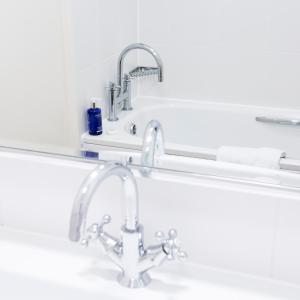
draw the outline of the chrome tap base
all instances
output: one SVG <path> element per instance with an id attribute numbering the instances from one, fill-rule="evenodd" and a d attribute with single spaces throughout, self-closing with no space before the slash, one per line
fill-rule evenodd
<path id="1" fill-rule="evenodd" d="M 120 284 L 125 287 L 130 288 L 141 288 L 145 287 L 151 283 L 151 279 L 150 275 L 146 272 L 142 272 L 144 273 L 139 273 L 138 277 L 135 279 L 130 278 L 123 273 L 119 274 L 118 278 L 117 279 Z"/>

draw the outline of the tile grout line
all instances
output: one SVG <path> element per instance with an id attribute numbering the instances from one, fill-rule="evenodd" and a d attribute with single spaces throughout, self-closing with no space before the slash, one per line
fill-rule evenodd
<path id="1" fill-rule="evenodd" d="M 275 251 L 277 238 L 278 234 L 279 224 L 280 212 L 281 200 L 279 199 L 278 198 L 274 213 L 273 228 L 274 229 L 272 241 L 272 246 L 270 256 L 270 262 L 269 277 L 275 279 L 276 279 L 274 272 L 275 265 L 274 267 L 275 259 Z"/>

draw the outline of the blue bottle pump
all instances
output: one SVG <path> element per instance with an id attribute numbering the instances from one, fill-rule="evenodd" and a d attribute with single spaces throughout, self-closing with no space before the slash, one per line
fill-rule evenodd
<path id="1" fill-rule="evenodd" d="M 92 104 L 92 107 L 87 110 L 89 134 L 94 136 L 101 135 L 103 131 L 102 128 L 102 118 L 101 109 L 96 107 L 96 103 L 94 101 Z"/>

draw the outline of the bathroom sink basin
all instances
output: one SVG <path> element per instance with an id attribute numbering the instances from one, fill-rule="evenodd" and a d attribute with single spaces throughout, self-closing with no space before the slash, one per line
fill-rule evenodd
<path id="1" fill-rule="evenodd" d="M 6 300 L 29 299 L 41 299 L 45 300 L 56 299 L 73 299 L 77 300 L 84 299 L 99 299 L 99 295 L 94 295 L 85 291 L 82 291 L 78 289 L 72 289 L 53 283 L 40 280 L 25 276 L 20 275 L 13 273 L 1 272 L 0 276 L 1 284 L 1 293 Z M 106 299 L 114 299 L 108 297 Z"/>
<path id="2" fill-rule="evenodd" d="M 118 270 L 106 259 L 102 259 L 97 248 L 83 249 L 67 240 L 54 238 L 48 236 L 16 231 L 7 229 L 0 229 L 0 247 L 1 251 L 0 262 L 1 297 L 7 300 L 14 299 L 54 299 L 58 300 L 79 299 L 92 300 L 96 299 L 115 300 L 155 299 L 174 300 L 180 299 L 231 300 L 251 300 L 300 299 L 300 287 L 296 285 L 291 285 L 281 282 L 263 279 L 225 271 L 207 268 L 191 264 L 169 264 L 151 272 L 153 281 L 149 287 L 143 289 L 133 290 L 119 286 L 115 279 Z"/>

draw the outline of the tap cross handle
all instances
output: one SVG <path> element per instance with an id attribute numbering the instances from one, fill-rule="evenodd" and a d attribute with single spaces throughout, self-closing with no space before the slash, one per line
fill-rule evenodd
<path id="1" fill-rule="evenodd" d="M 86 236 L 81 240 L 80 244 L 84 247 L 88 247 L 90 242 L 93 241 L 97 240 L 99 236 L 103 231 L 104 226 L 110 223 L 111 223 L 111 216 L 109 215 L 104 215 L 101 222 L 99 223 L 94 223 L 89 227 L 87 228 L 86 232 Z"/>
<path id="2" fill-rule="evenodd" d="M 180 242 L 178 239 L 178 234 L 176 230 L 174 229 L 170 229 L 168 233 L 168 237 L 166 237 L 164 233 L 161 231 L 156 232 L 155 236 L 160 242 L 162 246 L 164 252 L 166 253 L 169 260 L 173 260 L 177 259 L 181 261 L 185 261 L 187 258 L 187 253 L 183 251 L 182 251 Z"/>

